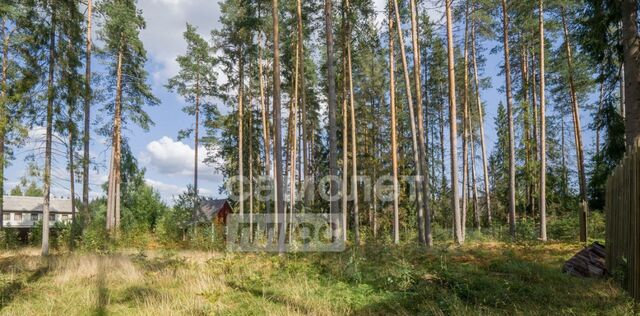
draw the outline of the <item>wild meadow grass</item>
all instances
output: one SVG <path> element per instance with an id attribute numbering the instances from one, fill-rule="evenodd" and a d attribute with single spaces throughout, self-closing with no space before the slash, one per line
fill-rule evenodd
<path id="1" fill-rule="evenodd" d="M 106 253 L 78 252 L 59 252 L 43 262 L 35 248 L 0 252 L 0 314 L 7 315 L 234 315 L 530 315 L 629 315 L 636 311 L 634 303 L 612 279 L 580 279 L 561 273 L 562 263 L 580 249 L 581 245 L 568 242 L 552 242 L 544 244 L 538 242 L 512 243 L 478 240 L 460 247 L 442 242 L 428 251 L 414 244 L 371 244 L 339 253 L 304 253 L 282 255 L 261 253 L 227 253 L 216 251 L 165 250 L 119 250 Z"/>

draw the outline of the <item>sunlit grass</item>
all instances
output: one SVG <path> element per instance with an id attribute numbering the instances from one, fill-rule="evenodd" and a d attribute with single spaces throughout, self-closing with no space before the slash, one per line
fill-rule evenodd
<path id="1" fill-rule="evenodd" d="M 0 253 L 0 315 L 34 315 L 38 314 L 67 315 L 104 314 L 128 315 L 132 314 L 153 315 L 179 314 L 194 315 L 266 315 L 344 315 L 431 314 L 435 315 L 502 314 L 577 315 L 604 314 L 625 315 L 634 313 L 634 302 L 610 279 L 579 279 L 561 273 L 562 263 L 581 248 L 579 244 L 557 242 L 545 244 L 534 242 L 513 244 L 482 240 L 468 243 L 460 247 L 449 244 L 438 244 L 430 251 L 413 244 L 404 244 L 397 247 L 385 244 L 369 245 L 339 253 L 321 253 L 276 255 L 190 251 L 119 251 L 108 254 L 80 253 L 59 253 L 44 262 L 39 259 L 37 250 L 31 249 Z"/>

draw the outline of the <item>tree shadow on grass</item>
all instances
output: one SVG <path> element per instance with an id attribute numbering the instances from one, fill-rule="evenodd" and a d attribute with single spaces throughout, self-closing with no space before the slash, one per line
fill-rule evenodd
<path id="1" fill-rule="evenodd" d="M 109 302 L 109 291 L 106 285 L 106 269 L 103 256 L 99 256 L 97 264 L 97 279 L 96 283 L 97 291 L 97 299 L 94 314 L 100 316 L 107 315 L 107 310 L 106 308 Z"/>
<path id="2" fill-rule="evenodd" d="M 49 270 L 50 264 L 50 258 L 47 258 L 43 265 L 39 267 L 29 275 L 26 279 L 22 280 L 15 280 L 0 288 L 0 311 L 9 305 L 26 286 L 36 282 L 44 276 L 46 275 Z"/>

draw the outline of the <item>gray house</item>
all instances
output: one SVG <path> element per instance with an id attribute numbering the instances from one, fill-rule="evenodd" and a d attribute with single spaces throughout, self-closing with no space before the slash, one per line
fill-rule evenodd
<path id="1" fill-rule="evenodd" d="M 2 218 L 4 227 L 11 228 L 32 228 L 38 221 L 42 220 L 43 212 L 43 197 L 9 196 L 3 196 L 3 211 Z M 70 222 L 72 219 L 72 204 L 70 199 L 61 199 L 51 198 L 50 203 L 50 211 L 49 222 L 52 227 L 55 222 Z"/>

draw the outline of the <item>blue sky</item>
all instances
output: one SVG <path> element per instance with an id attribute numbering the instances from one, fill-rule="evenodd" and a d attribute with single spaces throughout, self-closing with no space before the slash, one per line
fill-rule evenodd
<path id="1" fill-rule="evenodd" d="M 217 1 L 208 0 L 139 0 L 139 6 L 143 12 L 148 27 L 140 34 L 148 53 L 149 61 L 147 67 L 149 74 L 149 82 L 155 94 L 162 102 L 159 106 L 147 110 L 156 124 L 147 133 L 135 127 L 125 131 L 125 136 L 129 138 L 130 144 L 141 165 L 147 169 L 147 182 L 158 190 L 165 201 L 170 202 L 193 181 L 193 140 L 177 141 L 178 131 L 192 125 L 194 120 L 181 111 L 184 102 L 177 96 L 168 92 L 164 86 L 168 79 L 177 73 L 178 67 L 175 58 L 184 53 L 186 46 L 182 37 L 187 21 L 197 27 L 204 38 L 210 38 L 209 32 L 218 26 L 219 14 Z M 491 78 L 492 88 L 482 91 L 481 97 L 486 104 L 487 115 L 485 119 L 487 143 L 490 149 L 495 140 L 495 130 L 493 123 L 498 103 L 504 100 L 504 94 L 497 91 L 504 85 L 504 77 L 499 74 L 503 58 L 502 54 L 485 56 L 487 61 L 483 76 Z M 103 195 L 101 184 L 107 180 L 107 163 L 110 153 L 110 147 L 105 146 L 108 140 L 93 134 L 91 157 L 98 163 L 91 175 L 91 197 Z M 36 129 L 31 132 L 31 141 L 23 148 L 17 150 L 17 158 L 6 170 L 5 190 L 12 189 L 25 173 L 24 156 L 29 153 L 41 151 L 43 135 L 43 129 Z M 52 192 L 56 197 L 69 197 L 69 185 L 64 156 L 54 159 L 53 185 Z M 199 185 L 202 194 L 217 197 L 222 178 L 213 168 L 201 164 Z M 442 10 L 435 10 L 432 15 L 435 21 L 443 23 Z M 385 0 L 376 0 L 377 12 L 384 12 Z M 585 148 L 592 148 L 590 134 L 585 136 Z M 590 123 L 590 118 L 583 113 L 582 118 L 583 127 Z M 493 47 L 496 43 L 483 43 L 487 49 Z M 80 193 L 81 185 L 76 183 L 76 189 Z M 97 111 L 93 110 L 94 117 L 101 114 Z M 383 15 L 378 20 L 383 23 Z M 444 3 L 439 1 L 437 7 Z"/>

